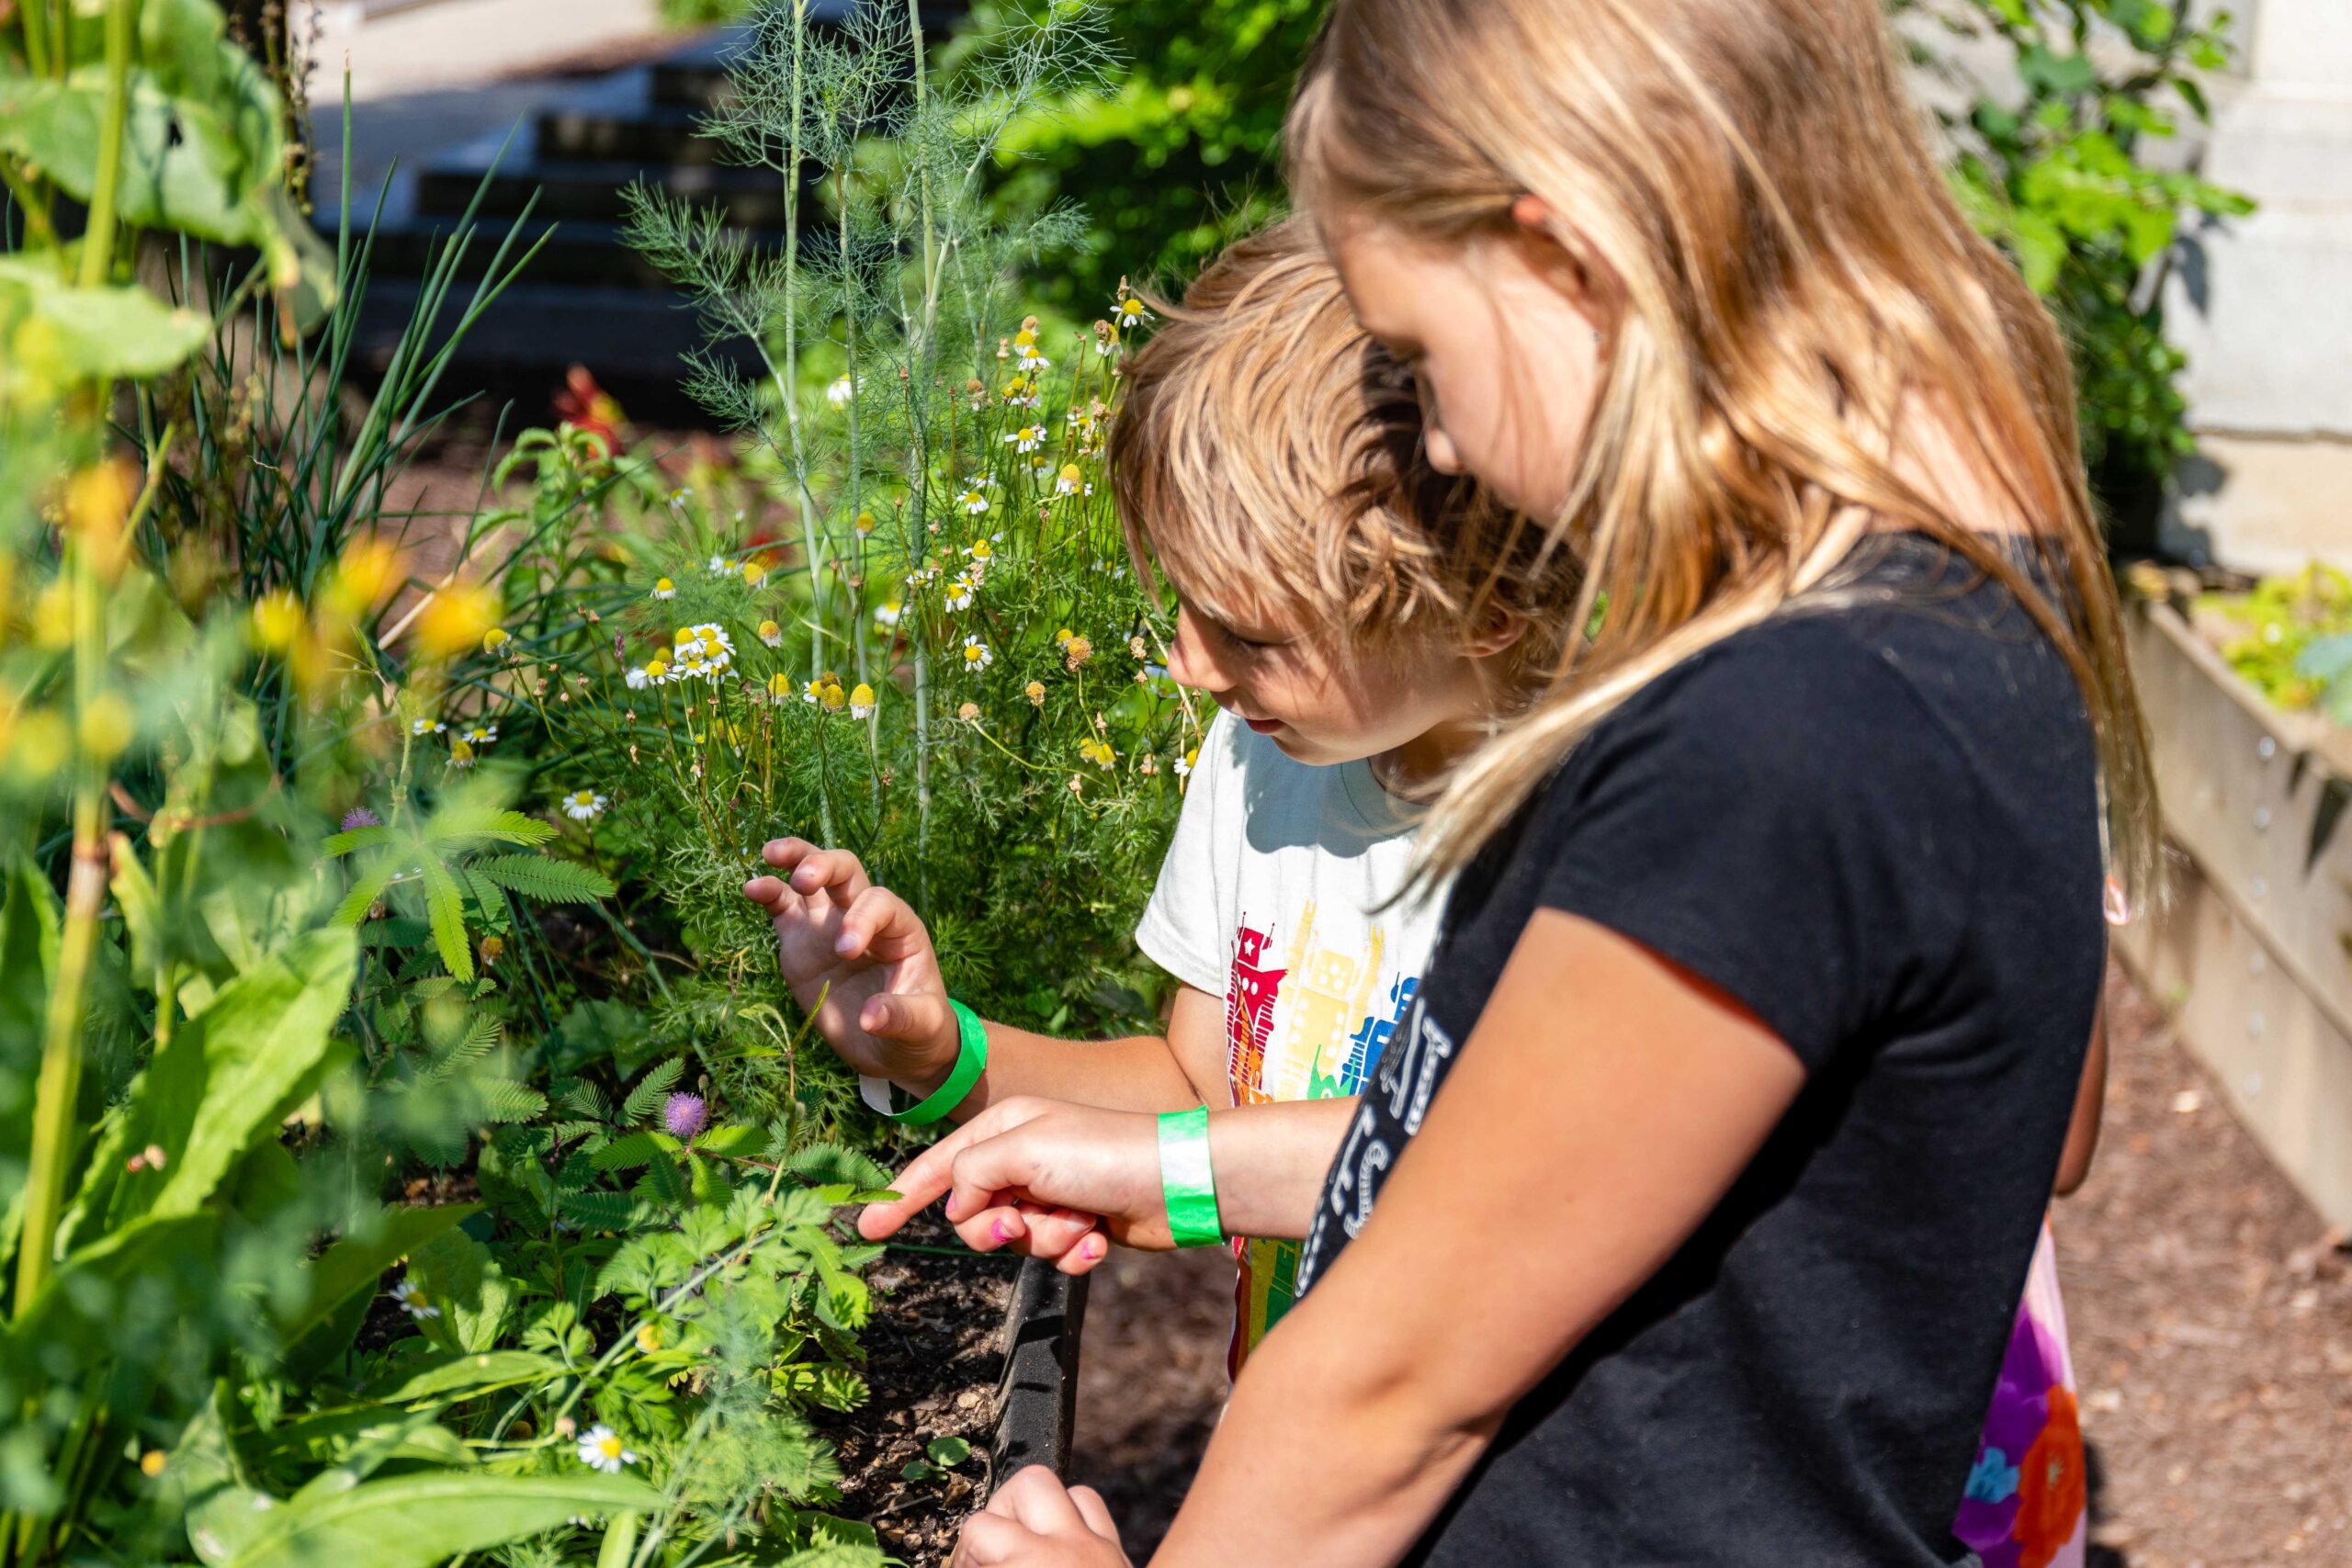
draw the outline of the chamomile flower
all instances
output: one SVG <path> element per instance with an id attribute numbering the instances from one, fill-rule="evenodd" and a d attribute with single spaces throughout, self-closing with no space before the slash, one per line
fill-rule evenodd
<path id="1" fill-rule="evenodd" d="M 1196 766 L 1198 750 L 1197 747 L 1189 750 L 1172 764 L 1172 771 L 1177 777 L 1182 778 L 1188 777 Z"/>
<path id="2" fill-rule="evenodd" d="M 1041 405 L 1042 395 L 1034 380 L 1025 377 L 1016 376 L 1007 382 L 1002 390 L 1002 395 L 1008 406 L 1033 409 Z"/>
<path id="3" fill-rule="evenodd" d="M 968 573 L 962 573 L 953 580 L 946 592 L 944 602 L 945 608 L 951 611 L 961 611 L 969 608 L 974 601 L 976 584 Z"/>
<path id="4" fill-rule="evenodd" d="M 594 821 L 604 813 L 609 804 L 607 795 L 589 789 L 582 789 L 569 794 L 561 798 L 560 807 L 565 815 L 575 821 L 587 822 Z"/>
<path id="5" fill-rule="evenodd" d="M 780 626 L 773 620 L 763 620 L 756 628 L 756 636 L 763 644 L 773 649 L 781 647 L 785 638 Z"/>
<path id="6" fill-rule="evenodd" d="M 746 559 L 741 566 L 740 572 L 747 587 L 757 587 L 764 579 L 767 574 L 766 568 L 759 562 Z"/>
<path id="7" fill-rule="evenodd" d="M 445 732 L 447 728 L 446 723 L 424 717 L 419 717 L 412 720 L 411 732 L 413 737 L 419 738 Z"/>
<path id="8" fill-rule="evenodd" d="M 463 770 L 471 768 L 476 764 L 477 757 L 474 748 L 462 738 L 452 741 L 449 761 L 452 767 Z"/>
<path id="9" fill-rule="evenodd" d="M 825 688 L 825 682 L 820 678 L 806 682 L 802 693 L 802 700 L 811 705 L 820 705 Z"/>
<path id="10" fill-rule="evenodd" d="M 986 564 L 991 560 L 994 553 L 992 538 L 982 538 L 965 547 L 963 553 L 978 566 L 985 569 Z"/>
<path id="11" fill-rule="evenodd" d="M 964 640 L 963 656 L 967 671 L 975 673 L 984 670 L 993 662 L 993 654 L 979 634 L 971 634 Z"/>
<path id="12" fill-rule="evenodd" d="M 1005 443 L 1014 445 L 1018 452 L 1023 454 L 1034 452 L 1045 439 L 1046 434 L 1044 425 L 1033 423 L 1020 427 L 1001 437 Z"/>
<path id="13" fill-rule="evenodd" d="M 667 601 L 675 598 L 676 590 L 673 581 L 665 576 L 658 579 L 651 592 L 651 596 L 658 601 Z"/>
<path id="14" fill-rule="evenodd" d="M 1105 770 L 1112 768 L 1116 761 L 1115 752 L 1107 741 L 1091 738 L 1080 743 L 1079 750 L 1081 758 Z"/>
<path id="15" fill-rule="evenodd" d="M 1012 338 L 1012 343 L 1018 367 L 1024 372 L 1031 372 L 1050 367 L 1051 361 L 1039 353 L 1035 318 L 1029 318 Z"/>
<path id="16" fill-rule="evenodd" d="M 861 681 L 848 694 L 849 710 L 854 719 L 869 719 L 875 713 L 876 705 L 875 690 L 867 683 Z"/>
<path id="17" fill-rule="evenodd" d="M 877 526 L 876 520 L 871 512 L 861 511 L 856 516 L 854 523 L 854 531 L 861 538 L 871 535 Z"/>
<path id="18" fill-rule="evenodd" d="M 1123 291 L 1115 309 L 1115 320 L 1122 328 L 1132 328 L 1151 320 L 1151 313 L 1142 300 L 1132 293 Z"/>
<path id="19" fill-rule="evenodd" d="M 977 515 L 983 514 L 991 509 L 991 502 L 976 487 L 966 490 L 959 498 L 959 503 L 968 514 Z"/>
<path id="20" fill-rule="evenodd" d="M 874 612 L 874 620 L 877 627 L 883 629 L 894 628 L 899 625 L 903 614 L 903 607 L 899 602 L 894 600 L 876 606 Z"/>
<path id="21" fill-rule="evenodd" d="M 1086 480 L 1081 468 L 1077 463 L 1069 463 L 1060 468 L 1057 477 L 1055 493 L 1058 495 L 1085 494 L 1090 496 L 1093 491 L 1091 483 Z"/>
<path id="22" fill-rule="evenodd" d="M 968 724 L 977 724 L 981 716 L 981 710 L 977 703 L 967 701 L 960 705 L 957 711 L 958 719 Z"/>
<path id="23" fill-rule="evenodd" d="M 707 570 L 709 575 L 718 577 L 732 575 L 735 570 L 734 565 L 724 555 L 713 555 L 707 563 Z"/>
<path id="24" fill-rule="evenodd" d="M 427 1298 L 424 1292 L 411 1280 L 404 1279 L 393 1287 L 390 1295 L 402 1310 L 414 1319 L 421 1320 L 441 1317 L 443 1311 Z"/>
<path id="25" fill-rule="evenodd" d="M 828 714 L 839 713 L 847 705 L 848 697 L 836 679 L 824 683 L 820 697 L 820 705 Z"/>
<path id="26" fill-rule="evenodd" d="M 828 385 L 825 393 L 826 400 L 832 408 L 839 409 L 844 407 L 854 400 L 856 387 L 849 376 L 843 375 Z"/>
<path id="27" fill-rule="evenodd" d="M 632 688 L 665 684 L 670 673 L 670 666 L 667 660 L 657 656 L 639 670 L 630 672 L 634 678 L 629 682 Z"/>
<path id="28" fill-rule="evenodd" d="M 1031 680 L 1024 688 L 1024 694 L 1033 705 L 1042 707 L 1046 697 L 1046 690 L 1041 682 Z"/>
<path id="29" fill-rule="evenodd" d="M 495 655 L 513 640 L 511 634 L 503 627 L 493 626 L 485 633 L 482 639 L 482 651 L 487 655 Z"/>
<path id="30" fill-rule="evenodd" d="M 619 1438 L 609 1426 L 598 1423 L 578 1439 L 578 1452 L 581 1462 L 604 1473 L 616 1474 L 625 1467 L 638 1462 L 638 1454 L 625 1447 Z"/>
<path id="31" fill-rule="evenodd" d="M 460 739 L 477 749 L 488 746 L 498 739 L 498 728 L 495 722 L 485 722 L 470 726 L 460 731 Z"/>
<path id="32" fill-rule="evenodd" d="M 631 667 L 627 670 L 624 677 L 626 684 L 629 690 L 643 690 L 652 683 L 650 665 L 639 667 Z"/>
<path id="33" fill-rule="evenodd" d="M 1124 343 L 1118 328 L 1108 321 L 1098 321 L 1093 324 L 1092 334 L 1095 350 L 1099 356 L 1107 357 L 1123 352 Z"/>
<path id="34" fill-rule="evenodd" d="M 723 627 L 716 623 L 705 623 L 677 629 L 674 637 L 673 656 L 677 679 L 698 676 L 716 682 L 731 663 L 733 652 L 731 639 Z"/>
<path id="35" fill-rule="evenodd" d="M 788 698 L 792 692 L 792 682 L 788 675 L 780 672 L 772 676 L 766 683 L 765 690 L 771 698 L 779 701 Z"/>

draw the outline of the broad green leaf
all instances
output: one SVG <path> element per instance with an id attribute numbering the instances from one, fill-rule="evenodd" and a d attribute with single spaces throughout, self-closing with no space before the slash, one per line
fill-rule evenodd
<path id="1" fill-rule="evenodd" d="M 346 854 L 356 849 L 396 841 L 399 836 L 393 829 L 380 825 L 370 825 L 344 830 L 329 836 L 321 843 L 321 852 L 328 858 Z"/>
<path id="2" fill-rule="evenodd" d="M 529 846 L 543 843 L 555 837 L 555 829 L 549 824 L 517 811 L 472 804 L 458 804 L 435 812 L 422 829 L 422 839 L 430 843 L 454 845 L 477 839 Z"/>
<path id="3" fill-rule="evenodd" d="M 441 1315 L 419 1320 L 418 1327 L 444 1348 L 480 1353 L 492 1350 L 515 1297 L 515 1289 L 484 1247 L 460 1229 L 447 1229 L 411 1253 L 407 1277 L 418 1284 Z"/>
<path id="4" fill-rule="evenodd" d="M 424 1362 L 403 1362 L 368 1388 L 369 1397 L 384 1404 L 396 1405 L 473 1396 L 487 1392 L 554 1377 L 563 1372 L 561 1364 L 546 1356 L 516 1350 L 503 1350 L 482 1353 L 448 1353 Z"/>
<path id="5" fill-rule="evenodd" d="M 47 255 L 0 255 L 0 401 L 51 399 L 74 385 L 105 378 L 140 378 L 165 372 L 183 363 L 205 339 L 209 324 L 201 314 L 170 306 L 143 289 L 128 284 L 82 288 L 62 281 Z M 0 125 L 7 118 L 5 93 L 0 93 Z"/>
<path id="6" fill-rule="evenodd" d="M 34 1098 L 50 976 L 55 966 L 62 917 L 55 892 L 21 852 L 0 865 L 0 1186 L 9 1196 L 0 1209 L 0 1265 L 12 1256 L 22 1222 L 27 1151 L 29 1147 Z"/>
<path id="7" fill-rule="evenodd" d="M 319 1491 L 264 1513 L 265 1528 L 229 1561 L 227 1568 L 314 1568 L 330 1562 L 336 1568 L 427 1568 L 458 1555 L 478 1552 L 562 1526 L 574 1516 L 653 1509 L 662 1503 L 659 1492 L 637 1478 L 588 1473 L 540 1476 L 432 1473 L 356 1483 L 339 1492 Z"/>
<path id="8" fill-rule="evenodd" d="M 374 1284 L 392 1264 L 480 1210 L 480 1204 L 461 1204 L 433 1208 L 399 1208 L 379 1213 L 358 1235 L 345 1235 L 305 1268 L 308 1292 L 301 1306 L 280 1322 L 280 1331 L 289 1344 L 326 1317 L 353 1292 Z"/>
<path id="9" fill-rule="evenodd" d="M 130 1139 L 133 1146 L 156 1145 L 167 1153 L 164 1169 L 127 1181 L 116 1206 L 121 1213 L 189 1213 L 206 1201 L 232 1165 L 257 1139 L 272 1137 L 282 1117 L 311 1092 L 334 1055 L 334 1026 L 348 1002 L 356 964 L 356 946 L 348 931 L 307 932 L 219 989 L 209 1005 L 186 1023 L 169 1049 L 157 1055 L 133 1090 Z"/>

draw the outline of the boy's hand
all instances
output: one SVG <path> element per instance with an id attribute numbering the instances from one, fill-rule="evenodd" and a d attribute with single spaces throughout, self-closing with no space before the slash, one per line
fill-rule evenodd
<path id="1" fill-rule="evenodd" d="M 959 1046 L 958 1030 L 926 929 L 909 906 L 889 890 L 872 886 L 855 854 L 790 838 L 769 841 L 763 858 L 781 874 L 750 880 L 742 892 L 770 916 L 777 935 L 780 971 L 803 1009 L 812 1010 L 820 1032 L 850 1066 L 864 1075 L 889 1078 L 913 1092 L 929 1093 L 953 1070 Z"/>
<path id="2" fill-rule="evenodd" d="M 944 1214 L 968 1247 L 982 1252 L 1004 1247 L 1053 1260 L 1065 1274 L 1086 1274 L 1108 1254 L 1105 1235 L 1133 1248 L 1166 1250 L 1172 1247 L 1161 1182 L 1157 1119 L 1150 1113 L 1114 1111 L 1023 1096 L 994 1103 L 911 1161 L 893 1183 L 900 1198 L 867 1206 L 859 1215 L 859 1233 L 869 1241 L 892 1235 L 917 1213 L 945 1193 Z"/>
<path id="3" fill-rule="evenodd" d="M 1044 1465 L 1032 1465 L 1015 1472 L 993 1494 L 986 1508 L 965 1522 L 950 1568 L 1129 1568 L 1130 1561 L 1121 1549 L 1116 1528 L 1100 1495 L 1086 1486 L 1068 1488 Z"/>

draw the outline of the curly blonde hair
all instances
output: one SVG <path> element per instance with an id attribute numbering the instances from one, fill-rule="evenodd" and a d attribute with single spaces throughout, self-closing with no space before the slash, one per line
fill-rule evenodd
<path id="1" fill-rule="evenodd" d="M 1577 581 L 1568 558 L 1535 562 L 1532 535 L 1470 482 L 1439 474 L 1423 457 L 1421 411 L 1411 381 L 1356 323 L 1333 266 L 1309 224 L 1290 219 L 1234 243 L 1198 276 L 1181 304 L 1153 301 L 1166 321 L 1125 366 L 1126 393 L 1110 438 L 1109 480 L 1139 572 L 1157 569 L 1189 604 L 1230 626 L 1282 626 L 1331 648 L 1402 636 L 1457 637 L 1474 600 L 1484 615 L 1511 615 L 1521 634 L 1506 653 L 1481 665 L 1501 679 L 1497 705 L 1510 706 L 1510 689 L 1556 661 Z M 1514 561 L 1496 556 L 1511 540 L 1528 541 Z M 1508 589 L 1480 592 L 1506 566 Z"/>

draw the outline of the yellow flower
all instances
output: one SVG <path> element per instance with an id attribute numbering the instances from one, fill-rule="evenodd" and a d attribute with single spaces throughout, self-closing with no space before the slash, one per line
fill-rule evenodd
<path id="1" fill-rule="evenodd" d="M 408 576 L 408 564 L 401 551 L 391 542 L 372 535 L 354 540 L 339 558 L 322 595 L 324 611 L 333 618 L 343 622 L 360 618 L 382 602 Z"/>
<path id="2" fill-rule="evenodd" d="M 746 560 L 741 567 L 741 574 L 747 586 L 757 587 L 766 575 L 766 569 L 756 561 Z"/>
<path id="3" fill-rule="evenodd" d="M 461 769 L 470 769 L 476 762 L 476 753 L 472 745 L 463 739 L 452 740 L 450 750 L 450 766 Z"/>
<path id="4" fill-rule="evenodd" d="M 1070 637 L 1063 646 L 1068 669 L 1076 671 L 1091 659 L 1093 649 L 1090 639 L 1082 636 Z"/>
<path id="5" fill-rule="evenodd" d="M 1116 759 L 1114 750 L 1107 741 L 1091 738 L 1080 743 L 1079 750 L 1081 757 L 1106 770 L 1114 766 Z"/>
<path id="6" fill-rule="evenodd" d="M 775 620 L 763 620 L 756 628 L 756 635 L 761 642 L 771 648 L 779 648 L 784 640 L 782 629 Z"/>
<path id="7" fill-rule="evenodd" d="M 81 714 L 78 727 L 81 750 L 95 761 L 106 762 L 127 748 L 133 732 L 133 716 L 128 704 L 118 694 L 103 693 Z"/>
<path id="8" fill-rule="evenodd" d="M 658 578 L 652 591 L 652 596 L 657 600 L 666 601 L 674 597 L 676 592 L 674 582 L 669 578 L 664 576 Z"/>
<path id="9" fill-rule="evenodd" d="M 1068 645 L 1076 635 L 1070 628 L 1064 626 L 1057 630 L 1055 637 L 1055 640 L 1057 645 Z"/>
<path id="10" fill-rule="evenodd" d="M 853 717 L 862 719 L 871 717 L 875 711 L 876 703 L 875 691 L 867 682 L 860 682 L 849 694 L 849 704 Z"/>
<path id="11" fill-rule="evenodd" d="M 63 717 L 52 709 L 40 709 L 21 715 L 8 737 L 8 744 L 0 758 L 14 775 L 29 780 L 41 780 L 52 775 L 67 760 L 71 745 L 71 731 Z"/>
<path id="12" fill-rule="evenodd" d="M 641 1352 L 650 1354 L 662 1348 L 662 1340 L 658 1325 L 650 1322 L 639 1325 L 635 1335 L 635 1344 Z"/>
<path id="13" fill-rule="evenodd" d="M 854 525 L 856 533 L 861 536 L 867 536 L 874 532 L 876 526 L 876 522 L 872 513 L 861 511 L 856 516 Z"/>
<path id="14" fill-rule="evenodd" d="M 413 626 L 416 645 L 430 658 L 447 658 L 480 645 L 488 629 L 496 622 L 500 609 L 499 596 L 492 588 L 461 578 L 438 590 L 421 611 Z"/>
<path id="15" fill-rule="evenodd" d="M 140 1457 L 139 1467 L 143 1475 L 151 1479 L 159 1476 L 165 1468 L 166 1455 L 164 1450 L 158 1449 L 150 1449 Z"/>
<path id="16" fill-rule="evenodd" d="M 96 464 L 75 474 L 68 483 L 65 505 L 68 525 L 90 551 L 101 573 L 109 582 L 118 577 L 129 558 L 130 541 L 124 526 L 138 489 L 136 475 L 126 461 L 117 460 Z"/>
<path id="17" fill-rule="evenodd" d="M 1034 705 L 1042 706 L 1046 698 L 1046 689 L 1042 682 L 1033 680 L 1024 687 L 1024 693 Z"/>
<path id="18" fill-rule="evenodd" d="M 512 641 L 511 634 L 502 627 L 494 626 L 483 635 L 482 650 L 487 655 L 494 655 Z"/>
<path id="19" fill-rule="evenodd" d="M 667 661 L 657 656 L 647 663 L 643 668 L 649 682 L 658 683 L 668 674 L 670 666 Z"/>
<path id="20" fill-rule="evenodd" d="M 66 649 L 72 645 L 74 635 L 74 605 L 71 586 L 62 580 L 52 582 L 40 592 L 34 606 L 33 626 L 35 641 L 42 648 L 54 650 Z"/>
<path id="21" fill-rule="evenodd" d="M 792 694 L 792 682 L 789 676 L 782 672 L 772 676 L 766 683 L 766 691 L 771 697 L 780 701 Z"/>
<path id="22" fill-rule="evenodd" d="M 838 713 L 846 705 L 848 699 L 839 682 L 831 682 L 824 685 L 820 697 L 821 705 L 827 713 Z"/>
<path id="23" fill-rule="evenodd" d="M 281 652 L 292 647 L 306 627 L 303 607 L 289 591 L 281 589 L 266 594 L 253 605 L 254 634 L 256 643 L 265 649 Z"/>

